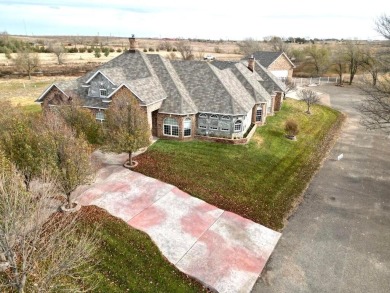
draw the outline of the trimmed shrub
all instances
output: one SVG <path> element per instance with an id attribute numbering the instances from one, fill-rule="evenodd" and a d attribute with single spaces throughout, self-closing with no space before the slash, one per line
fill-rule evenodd
<path id="1" fill-rule="evenodd" d="M 286 121 L 284 130 L 285 130 L 287 136 L 292 137 L 296 136 L 299 132 L 299 128 L 297 122 L 291 119 L 290 119 Z"/>
<path id="2" fill-rule="evenodd" d="M 111 47 L 109 50 L 110 54 L 111 53 L 115 52 L 115 49 Z"/>
<path id="3" fill-rule="evenodd" d="M 117 53 L 121 53 L 122 51 L 121 47 L 120 49 L 119 47 L 116 51 Z"/>
<path id="4" fill-rule="evenodd" d="M 70 48 L 68 49 L 68 53 L 78 53 L 78 49 L 75 47 Z"/>
<path id="5" fill-rule="evenodd" d="M 87 49 L 86 47 L 82 47 L 78 49 L 79 53 L 84 53 L 88 50 Z"/>
<path id="6" fill-rule="evenodd" d="M 99 48 L 95 48 L 94 52 L 94 56 L 97 58 L 100 58 L 101 56 L 101 50 Z"/>
<path id="7" fill-rule="evenodd" d="M 155 51 L 154 48 L 150 47 L 149 50 L 149 52 L 154 52 Z"/>
<path id="8" fill-rule="evenodd" d="M 94 51 L 93 48 L 88 48 L 87 51 L 88 53 L 92 53 Z"/>

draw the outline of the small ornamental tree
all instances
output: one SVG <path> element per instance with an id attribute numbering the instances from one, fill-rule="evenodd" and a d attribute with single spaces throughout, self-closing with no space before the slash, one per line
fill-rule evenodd
<path id="1" fill-rule="evenodd" d="M 137 100 L 133 97 L 130 96 L 123 91 L 113 98 L 113 101 L 106 113 L 106 138 L 103 150 L 115 152 L 116 153 L 127 152 L 129 156 L 127 162 L 123 165 L 128 168 L 133 167 L 137 164 L 132 162 L 132 154 L 139 149 L 148 146 L 150 142 L 150 132 L 146 114 L 141 108 Z"/>
<path id="2" fill-rule="evenodd" d="M 72 203 L 71 194 L 79 185 L 88 184 L 92 180 L 93 174 L 93 170 L 90 159 L 91 153 L 91 147 L 85 140 L 83 136 L 77 137 L 75 132 L 68 126 L 59 114 L 49 111 L 45 113 L 43 120 L 43 124 L 47 134 L 46 135 L 50 136 L 54 142 L 55 152 L 55 158 L 56 166 L 55 170 L 58 184 L 61 190 L 65 193 L 67 201 L 66 208 L 73 208 L 74 204 Z"/>
<path id="3" fill-rule="evenodd" d="M 307 114 L 311 114 L 311 112 L 310 110 L 312 105 L 316 104 L 318 103 L 320 99 L 317 93 L 309 89 L 302 89 L 297 92 L 298 97 L 303 101 L 305 102 L 307 106 L 307 110 L 306 112 Z"/>
<path id="4" fill-rule="evenodd" d="M 26 189 L 29 190 L 31 181 L 41 175 L 42 169 L 52 170 L 55 164 L 53 157 L 54 150 L 52 140 L 48 137 L 34 128 L 34 122 L 31 118 L 27 116 L 18 108 L 8 104 L 3 114 L 0 114 L 0 148 L 4 156 L 11 162 L 12 162 L 23 176 Z"/>
<path id="5" fill-rule="evenodd" d="M 84 136 L 90 144 L 95 145 L 100 145 L 103 139 L 103 135 L 102 124 L 96 121 L 95 117 L 92 112 L 87 109 L 82 107 L 77 99 L 73 98 L 72 102 L 68 105 L 57 106 L 57 111 L 60 115 L 65 121 L 68 126 L 75 132 L 77 137 Z"/>

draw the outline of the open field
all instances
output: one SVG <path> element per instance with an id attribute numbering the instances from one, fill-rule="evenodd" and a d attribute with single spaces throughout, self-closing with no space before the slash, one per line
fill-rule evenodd
<path id="1" fill-rule="evenodd" d="M 29 111 L 40 111 L 40 105 L 34 102 L 43 92 L 50 84 L 59 81 L 76 78 L 74 77 L 69 77 L 61 76 L 59 77 L 33 77 L 30 81 L 28 78 L 12 79 L 0 79 L 0 89 L 1 87 L 0 96 L 1 100 L 5 99 L 11 101 L 13 105 L 19 105 L 23 107 Z"/>
<path id="2" fill-rule="evenodd" d="M 247 145 L 241 146 L 199 141 L 184 142 L 167 140 L 159 140 L 145 153 L 138 157 L 139 164 L 137 171 L 177 186 L 190 194 L 218 207 L 238 214 L 270 228 L 281 230 L 286 218 L 294 207 L 331 145 L 343 121 L 343 114 L 324 106 L 314 106 L 312 115 L 304 114 L 305 106 L 303 102 L 288 99 L 284 104 L 282 110 L 274 116 L 267 119 L 267 125 L 258 128 L 251 142 Z M 290 118 L 296 120 L 300 128 L 300 133 L 297 141 L 290 141 L 284 137 L 284 122 Z"/>

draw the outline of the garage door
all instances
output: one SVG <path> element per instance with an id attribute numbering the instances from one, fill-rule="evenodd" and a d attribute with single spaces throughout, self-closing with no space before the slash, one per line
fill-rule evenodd
<path id="1" fill-rule="evenodd" d="M 284 79 L 288 77 L 288 70 L 272 70 L 271 72 L 277 77 L 281 79 Z"/>

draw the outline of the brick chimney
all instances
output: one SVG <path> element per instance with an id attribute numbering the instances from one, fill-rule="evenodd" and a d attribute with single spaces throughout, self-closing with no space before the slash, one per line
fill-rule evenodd
<path id="1" fill-rule="evenodd" d="M 137 42 L 135 38 L 134 33 L 130 39 L 129 37 L 129 42 L 130 46 L 129 48 L 129 52 L 134 53 L 136 51 L 137 47 Z"/>
<path id="2" fill-rule="evenodd" d="M 252 72 L 254 71 L 255 63 L 255 59 L 253 55 L 251 55 L 248 60 L 248 69 L 252 71 Z"/>

